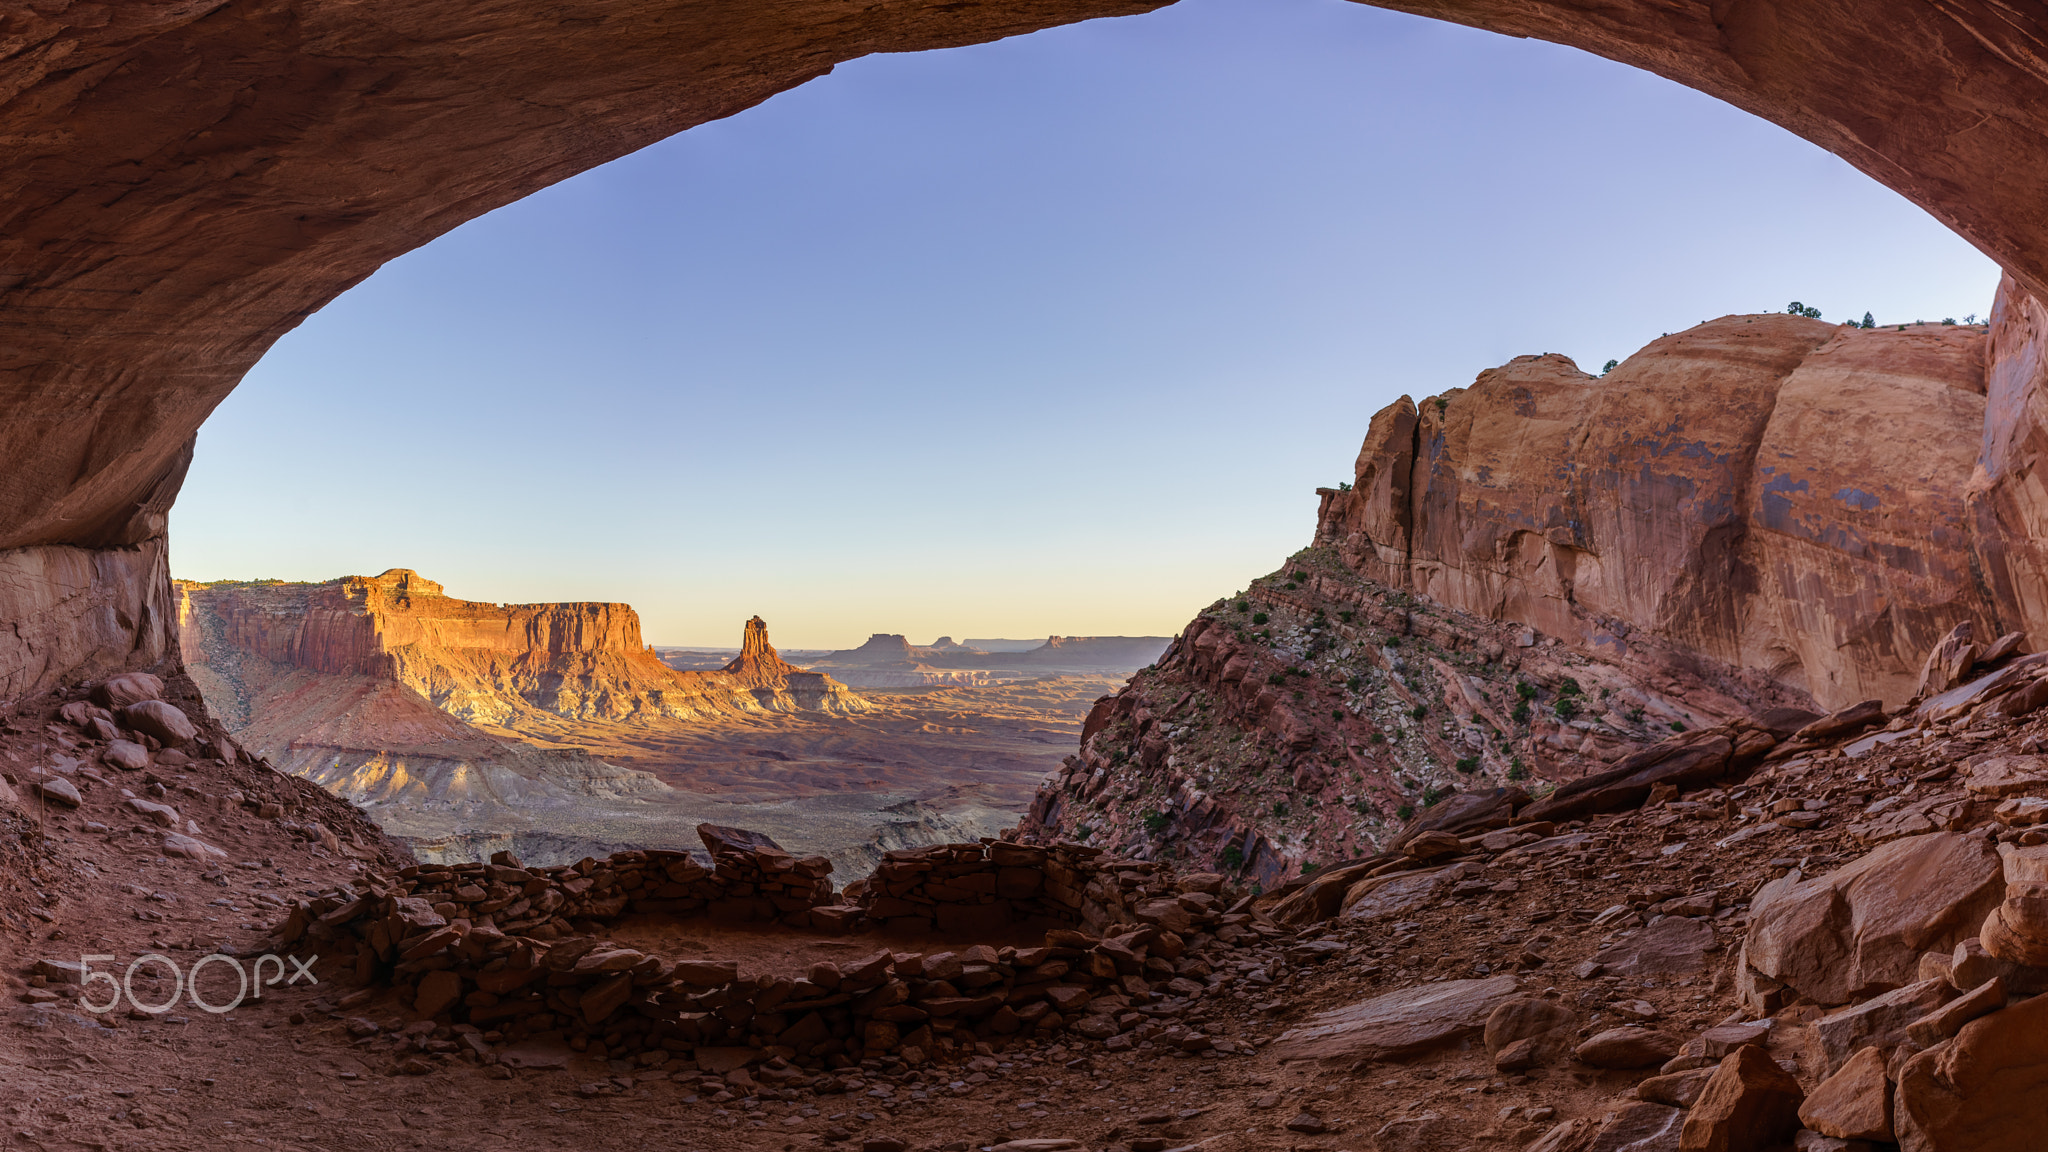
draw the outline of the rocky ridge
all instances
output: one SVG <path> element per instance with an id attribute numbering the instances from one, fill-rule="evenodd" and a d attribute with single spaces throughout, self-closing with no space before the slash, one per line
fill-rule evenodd
<path id="1" fill-rule="evenodd" d="M 1529 630 L 1447 610 L 1359 577 L 1326 545 L 1306 550 L 1240 595 L 1204 610 L 1155 666 L 1097 705 L 1083 729 L 1082 749 L 1041 789 L 1025 826 L 1032 834 L 1071 836 L 1143 858 L 1184 860 L 1197 867 L 1237 870 L 1268 888 L 1306 869 L 1375 853 L 1410 820 L 1448 798 L 1539 791 L 1592 774 L 1681 732 L 1695 733 L 1772 708 L 1796 708 L 1806 698 L 1704 665 L 1666 664 L 1653 679 L 1619 661 L 1537 641 Z"/>
<path id="2" fill-rule="evenodd" d="M 1552 788 L 1615 763 L 1665 737 L 1786 707 L 1821 712 L 1870 697 L 1892 707 L 1921 691 L 1920 655 L 1961 619 L 1989 643 L 2026 617 L 2003 531 L 1991 528 L 1980 460 L 2002 379 L 2019 369 L 2036 330 L 2007 304 L 1988 326 L 1930 324 L 1869 331 L 1791 315 L 1728 316 L 1658 340 L 1599 378 L 1556 355 L 1523 357 L 1419 405 L 1405 397 L 1374 416 L 1347 484 L 1321 490 L 1315 542 L 1277 572 L 1203 611 L 1159 660 L 1089 719 L 1081 751 L 1035 801 L 1031 826 L 1150 858 L 1167 852 L 1205 867 L 1243 866 L 1261 884 L 1378 850 L 1411 815 L 1456 792 Z M 1872 450 L 1910 441 L 1912 453 Z"/>

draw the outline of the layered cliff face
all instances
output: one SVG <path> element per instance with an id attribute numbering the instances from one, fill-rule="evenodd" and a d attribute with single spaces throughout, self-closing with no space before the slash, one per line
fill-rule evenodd
<path id="1" fill-rule="evenodd" d="M 1558 355 L 1523 357 L 1418 406 L 1405 397 L 1373 418 L 1348 486 L 1322 490 L 1315 542 L 1276 573 L 1203 612 L 1158 662 L 1090 715 L 1081 750 L 1039 796 L 1026 828 L 1220 865 L 1228 858 L 1268 884 L 1313 864 L 1366 854 L 1446 795 L 1544 787 L 1583 776 L 1673 734 L 1781 708 L 1822 712 L 1874 697 L 1894 707 L 1919 691 L 1923 656 L 1960 623 L 1987 640 L 2034 620 L 2030 564 L 2012 541 L 2047 537 L 2019 515 L 2039 445 L 1998 441 L 2039 380 L 2037 311 L 2008 295 L 1992 325 L 1851 330 L 1793 316 L 1730 316 L 1660 340 L 1597 379 Z M 2009 460 L 1992 476 L 1980 456 Z"/>
<path id="2" fill-rule="evenodd" d="M 779 660 L 758 617 L 747 626 L 747 651 L 724 672 L 679 672 L 662 665 L 642 643 L 637 614 L 627 605 L 598 603 L 500 605 L 449 598 L 439 584 L 396 568 L 376 577 L 350 577 L 319 584 L 178 582 L 177 624 L 184 657 L 209 706 L 244 744 L 280 767 L 370 808 L 382 825 L 429 856 L 464 855 L 480 844 L 510 845 L 539 856 L 583 853 L 674 834 L 681 797 L 654 775 L 592 756 L 580 743 L 632 750 L 685 726 L 763 719 L 771 713 L 855 713 L 871 706 L 844 686 Z"/>
<path id="3" fill-rule="evenodd" d="M 1968 491 L 1985 431 L 1987 334 L 1981 327 L 1926 325 L 1862 331 L 1792 316 L 1728 317 L 1655 342 L 1600 379 L 1556 355 L 1524 357 L 1417 407 L 1405 397 L 1374 418 L 1347 491 L 1324 490 L 1317 535 L 1364 577 L 1480 617 L 1525 625 L 1580 650 L 1640 666 L 1691 656 L 1807 692 L 1826 708 L 1875 697 L 1894 705 L 1914 693 L 1921 653 L 1962 618 L 1994 636 L 2019 621 L 1992 593 Z"/>
<path id="4" fill-rule="evenodd" d="M 315 585 L 179 584 L 181 635 L 200 642 L 184 646 L 193 664 L 252 657 L 280 667 L 332 675 L 385 677 L 416 691 L 438 708 L 461 720 L 510 728 L 535 711 L 574 720 L 637 722 L 725 717 L 762 710 L 750 692 L 724 673 L 677 672 L 660 663 L 642 642 L 637 614 L 627 605 L 596 603 L 502 605 L 449 598 L 439 585 L 407 570 L 394 569 L 376 577 L 350 577 Z"/>

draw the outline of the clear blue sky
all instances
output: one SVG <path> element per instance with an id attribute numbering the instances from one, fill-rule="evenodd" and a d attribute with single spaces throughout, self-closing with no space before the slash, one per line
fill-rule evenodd
<path id="1" fill-rule="evenodd" d="M 850 646 L 876 631 L 963 637 L 1165 633 L 1309 541 L 1317 486 L 1345 480 L 1371 413 L 1401 394 L 1432 395 L 1518 354 L 1563 351 L 1590 369 L 1703 318 L 1811 303 L 1829 318 L 1933 319 L 1989 310 L 1995 266 L 1920 211 L 1811 144 L 1705 96 L 1586 54 L 1330 0 L 1186 0 L 1163 11 L 946 52 L 866 58 L 728 120 L 698 128 L 489 215 L 388 266 L 282 340 L 207 425 L 172 528 L 179 577 L 320 579 L 411 566 L 473 600 L 627 600 L 655 643 L 737 645 L 743 619 L 760 612 L 784 647 Z"/>

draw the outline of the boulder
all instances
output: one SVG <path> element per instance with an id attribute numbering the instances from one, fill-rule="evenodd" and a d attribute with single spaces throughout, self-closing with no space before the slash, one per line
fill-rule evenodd
<path id="1" fill-rule="evenodd" d="M 1990 701 L 2028 686 L 2047 657 L 2035 655 L 2016 662 L 1999 671 L 1959 685 L 1923 701 L 1914 710 L 1914 717 L 1924 722 L 1941 722 L 1955 719 Z"/>
<path id="2" fill-rule="evenodd" d="M 1984 947 L 1979 937 L 1967 937 L 1948 954 L 1933 953 L 1923 958 L 1924 975 L 1942 977 L 1957 991 L 1975 988 L 1994 978 L 2001 980 L 2008 991 L 2016 995 L 2031 996 L 2048 990 L 2048 970 L 1995 957 Z"/>
<path id="3" fill-rule="evenodd" d="M 94 702 L 107 709 L 117 709 L 143 701 L 160 699 L 165 687 L 161 679 L 149 673 L 131 672 L 111 677 L 91 689 L 91 697 Z"/>
<path id="4" fill-rule="evenodd" d="M 1637 1085 L 1637 1095 L 1643 1100 L 1679 1108 L 1691 1108 L 1715 1072 L 1715 1065 L 1662 1074 L 1646 1079 Z"/>
<path id="5" fill-rule="evenodd" d="M 2005 1007 L 2007 994 L 2003 981 L 1996 977 L 1908 1025 L 1906 1035 L 1916 1048 L 1927 1049 L 1954 1036 L 1969 1022 Z"/>
<path id="6" fill-rule="evenodd" d="M 1392 857 L 1381 855 L 1355 864 L 1319 871 L 1301 882 L 1301 886 L 1283 897 L 1267 911 L 1269 918 L 1282 925 L 1295 926 L 1316 923 L 1334 918 L 1342 910 L 1347 893 L 1370 872 L 1391 861 Z M 1181 892 L 1208 891 L 1213 894 L 1215 889 L 1189 888 L 1185 877 L 1180 884 Z M 1202 877 L 1213 877 L 1220 889 L 1221 878 L 1211 874 L 1195 874 Z"/>
<path id="7" fill-rule="evenodd" d="M 228 853 L 197 838 L 177 833 L 170 833 L 165 836 L 162 849 L 166 855 L 180 857 L 202 862 L 228 859 Z"/>
<path id="8" fill-rule="evenodd" d="M 1800 1126 L 1798 1110 L 1804 1096 L 1796 1078 L 1775 1063 L 1763 1049 L 1745 1045 L 1724 1058 L 1687 1115 L 1680 1144 L 1681 1152 L 1759 1152 L 1790 1140 Z"/>
<path id="9" fill-rule="evenodd" d="M 1611 770 L 1568 782 L 1543 799 L 1530 804 L 1519 814 L 1523 819 L 1560 822 L 1638 806 L 1646 800 L 1655 786 L 1663 783 L 1682 790 L 1702 787 L 1721 779 L 1730 768 L 1734 747 L 1731 728 L 1698 729 L 1628 756 Z"/>
<path id="10" fill-rule="evenodd" d="M 1884 1051 L 1876 1046 L 1861 1049 L 1815 1089 L 1799 1106 L 1798 1119 L 1808 1128 L 1834 1138 L 1893 1142 L 1890 1085 L 1885 1075 L 1886 1059 Z"/>
<path id="11" fill-rule="evenodd" d="M 738 828 L 701 823 L 695 829 L 705 846 L 714 856 L 722 852 L 751 853 L 759 849 L 788 854 L 777 842 L 765 834 Z"/>
<path id="12" fill-rule="evenodd" d="M 1853 733 L 1884 719 L 1885 711 L 1882 701 L 1872 699 L 1841 709 L 1806 725 L 1794 734 L 1795 739 L 1811 741 L 1829 740 Z"/>
<path id="13" fill-rule="evenodd" d="M 1445 881 L 1443 868 L 1423 871 L 1395 873 L 1360 880 L 1345 893 L 1340 918 L 1345 921 L 1368 922 L 1407 912 L 1429 904 Z"/>
<path id="14" fill-rule="evenodd" d="M 1906 1152 L 2035 1152 L 2043 1146 L 2048 1127 L 2048 997 L 2042 995 L 1965 1024 L 1955 1038 L 1911 1057 L 1898 1072 L 1893 1117 L 1900 1146 Z"/>
<path id="15" fill-rule="evenodd" d="M 1927 697 L 1942 693 L 1960 682 L 1976 655 L 1975 630 L 1972 621 L 1964 620 L 1953 627 L 1929 652 L 1924 662 L 1917 688 L 1917 695 Z"/>
<path id="16" fill-rule="evenodd" d="M 1623 1070 L 1660 1066 L 1679 1053 L 1680 1045 L 1676 1039 L 1662 1032 L 1638 1026 L 1626 1026 L 1601 1031 L 1578 1045 L 1573 1054 L 1581 1061 L 1599 1068 Z"/>
<path id="17" fill-rule="evenodd" d="M 1947 833 L 1932 833 L 1893 841 L 1830 874 L 1806 880 L 1796 871 L 1761 888 L 1752 901 L 1749 933 L 1742 952 L 1745 967 L 1784 984 L 1822 1004 L 1835 1005 L 1912 982 L 1923 951 L 1952 949 L 1960 939 L 1973 934 L 2004 893 L 2003 865 L 1989 844 L 1981 838 Z"/>
<path id="18" fill-rule="evenodd" d="M 1707 954 L 1719 948 L 1714 928 L 1706 920 L 1667 915 L 1625 939 L 1617 941 L 1592 956 L 1593 962 L 1603 965 L 1607 974 L 1635 978 L 1681 976 L 1699 973 L 1708 967 Z"/>
<path id="19" fill-rule="evenodd" d="M 1509 1045 L 1521 1040 L 1559 1037 L 1574 1024 L 1575 1017 L 1571 1010 L 1558 1001 L 1531 997 L 1516 997 L 1500 1004 L 1489 1016 L 1484 1026 L 1483 1041 L 1489 1055 L 1496 1055 Z"/>
<path id="20" fill-rule="evenodd" d="M 1455 835 L 1475 830 L 1497 828 L 1508 825 L 1518 809 L 1530 803 L 1530 794 L 1518 787 L 1503 787 L 1490 790 L 1461 793 L 1448 797 L 1414 817 L 1387 845 L 1391 851 L 1402 851 L 1413 840 L 1429 832 L 1442 832 Z"/>
<path id="21" fill-rule="evenodd" d="M 1974 766 L 1964 782 L 1965 789 L 1973 795 L 1990 798 L 2017 796 L 2039 791 L 2048 786 L 2048 757 L 2029 755 L 2003 755 L 1992 757 Z"/>
<path id="22" fill-rule="evenodd" d="M 1680 1108 L 1646 1102 L 1624 1106 L 1604 1122 L 1587 1147 L 1585 1152 L 1677 1152 L 1686 1115 Z"/>
<path id="23" fill-rule="evenodd" d="M 70 781 L 60 776 L 47 776 L 34 779 L 32 785 L 34 791 L 46 801 L 77 809 L 82 805 L 82 798 L 75 785 Z"/>
<path id="24" fill-rule="evenodd" d="M 1285 1032 L 1266 1049 L 1267 1054 L 1279 1060 L 1313 1059 L 1351 1063 L 1361 1059 L 1382 1060 L 1404 1059 L 1479 1037 L 1496 1007 L 1516 995 L 1516 980 L 1510 975 L 1481 980 L 1454 980 L 1402 989 L 1311 1017 L 1305 1025 Z"/>
<path id="25" fill-rule="evenodd" d="M 180 745 L 197 735 L 197 729 L 182 710 L 160 700 L 145 700 L 127 706 L 119 710 L 120 719 L 127 727 L 154 737 L 166 746 Z"/>
<path id="26" fill-rule="evenodd" d="M 1488 1018 L 1483 1035 L 1484 1044 L 1498 1071 L 1518 1072 L 1557 1060 L 1570 1046 L 1570 1029 L 1576 1018 L 1569 1008 L 1556 1001 L 1530 997 L 1518 997 L 1500 1004 Z"/>
<path id="27" fill-rule="evenodd" d="M 137 771 L 149 767 L 149 755 L 147 749 L 139 743 L 122 739 L 112 741 L 102 755 L 102 761 L 125 771 Z"/>
<path id="28" fill-rule="evenodd" d="M 1458 854 L 1464 850 L 1463 842 L 1456 835 L 1446 832 L 1433 830 L 1424 832 L 1407 841 L 1400 850 L 1409 857 L 1418 860 L 1432 860 Z"/>
<path id="29" fill-rule="evenodd" d="M 1906 1040 L 1908 1026 L 1954 999 L 1955 991 L 1943 978 L 1919 981 L 1825 1016 L 1814 1023 L 1813 1031 L 1823 1056 L 1823 1076 L 1839 1068 L 1855 1053 L 1867 1047 L 1893 1048 Z"/>

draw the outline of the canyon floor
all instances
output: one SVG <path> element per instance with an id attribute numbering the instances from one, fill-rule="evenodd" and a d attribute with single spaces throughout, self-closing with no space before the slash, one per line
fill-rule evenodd
<path id="1" fill-rule="evenodd" d="M 402 798 L 366 810 L 427 858 L 480 859 L 498 848 L 514 848 L 527 860 L 572 860 L 626 846 L 696 848 L 695 824 L 705 822 L 758 829 L 793 850 L 830 856 L 842 877 L 865 874 L 889 848 L 994 835 L 1023 817 L 1037 788 L 1078 742 L 1082 721 L 1097 699 L 1120 688 L 1122 681 L 1104 676 L 1060 675 L 997 685 L 864 690 L 874 710 L 844 715 L 815 712 L 757 714 L 681 724 L 613 724 L 528 713 L 517 731 L 478 726 L 495 737 L 549 751 L 580 749 L 609 765 L 649 774 L 667 789 L 588 797 L 571 809 L 478 811 Z"/>
<path id="2" fill-rule="evenodd" d="M 1557 825 L 1467 830 L 1373 864 L 1393 880 L 1322 909 L 1313 880 L 1250 901 L 1226 879 L 1224 928 L 1190 932 L 1172 990 L 1160 973 L 1117 978 L 1146 1010 L 1096 1018 L 1117 1035 L 1058 1030 L 990 1037 L 944 1053 L 719 1073 L 693 1062 L 572 1029 L 527 1038 L 553 1055 L 531 1067 L 499 1034 L 419 1016 L 396 987 L 359 981 L 333 957 L 311 964 L 321 983 L 289 983 L 234 1011 L 83 1012 L 60 967 L 87 955 L 117 972 L 146 952 L 189 966 L 212 951 L 246 957 L 271 948 L 294 900 L 393 880 L 404 854 L 358 812 L 306 782 L 256 765 L 197 758 L 119 772 L 58 719 L 56 699 L 15 711 L 0 730 L 0 759 L 11 778 L 0 849 L 11 883 L 0 889 L 9 996 L 0 1053 L 0 1104 L 10 1145 L 25 1148 L 252 1149 L 557 1147 L 961 1152 L 1010 1145 L 1009 1152 L 1213 1152 L 1501 1149 L 1679 1148 L 1679 1129 L 1713 1120 L 1718 1084 L 1752 1047 L 1810 1096 L 1840 1064 L 1839 1035 L 1897 997 L 1843 1007 L 1749 975 L 1739 959 L 1764 902 L 1871 853 L 1959 853 L 1997 884 L 1996 843 L 2031 844 L 2048 789 L 2047 721 L 2001 715 L 1980 690 L 1953 720 L 1898 716 L 1882 736 L 1796 743 L 1749 775 Z M 917 951 L 966 943 L 870 931 L 856 935 L 627 915 L 601 929 L 620 943 L 672 961 L 732 960 L 750 988 L 888 950 L 903 967 Z M 1922 950 L 1914 994 L 1937 1004 L 1984 969 L 2013 979 L 2032 970 L 1986 961 L 1974 937 L 1944 953 L 1972 925 L 1869 872 L 1848 900 L 1877 899 Z M 1455 1004 L 1349 1032 L 1329 1012 L 1389 995 L 1479 998 L 1486 1035 Z M 1775 943 L 1795 957 L 1846 945 L 1864 963 L 1884 944 L 1861 927 L 1816 921 L 1789 938 L 1781 916 Z M 1502 1003 L 1545 1020 L 1523 1062 L 1493 1036 Z M 170 826 L 204 837 L 222 856 L 181 858 L 149 804 L 177 805 Z M 143 966 L 125 994 L 159 1004 L 171 987 Z M 1176 891 L 1170 870 L 1114 873 L 1143 892 Z M 1022 929 L 980 940 L 1008 956 L 1034 939 Z M 215 1004 L 234 992 L 221 964 L 203 988 Z M 1908 1058 L 1921 1040 L 1867 1033 Z M 1788 1148 L 1778 1137 L 1714 1147 Z M 44 799 L 70 784 L 78 804 Z"/>

